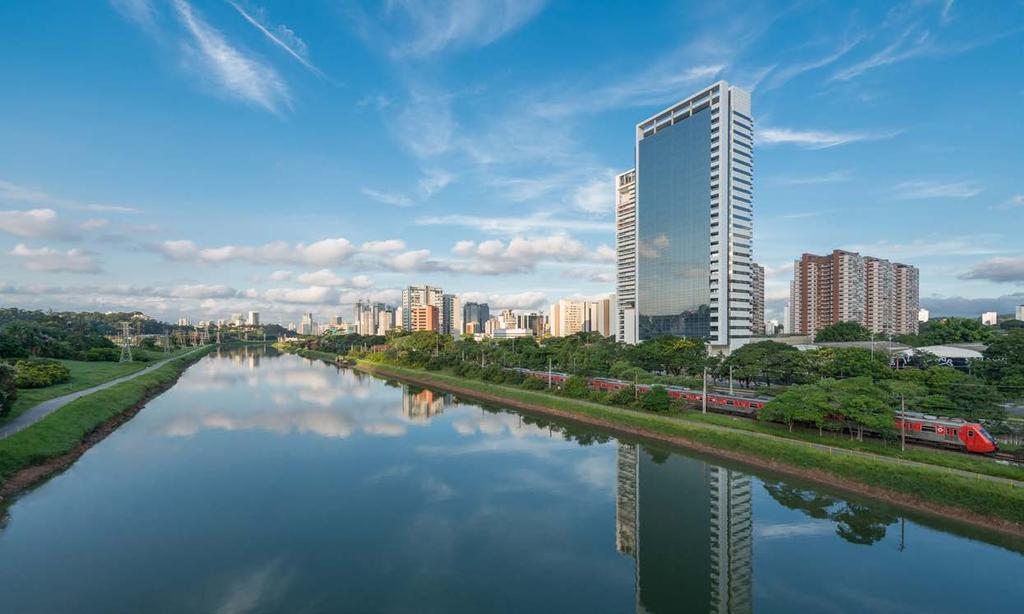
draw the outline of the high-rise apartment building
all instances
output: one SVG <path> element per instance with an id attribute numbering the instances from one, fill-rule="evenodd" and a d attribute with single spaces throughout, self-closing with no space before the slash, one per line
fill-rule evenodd
<path id="1" fill-rule="evenodd" d="M 756 263 L 751 263 L 751 294 L 752 298 L 751 305 L 752 314 L 751 321 L 751 334 L 754 336 L 762 336 L 766 334 L 765 321 L 765 276 L 764 267 Z"/>
<path id="2" fill-rule="evenodd" d="M 1024 305 L 1017 305 L 1015 313 L 1015 319 L 1020 321 L 1024 321 Z"/>
<path id="3" fill-rule="evenodd" d="M 459 297 L 453 294 L 442 294 L 441 318 L 440 333 L 457 337 L 462 335 L 464 330 L 463 319 L 463 312 Z"/>
<path id="4" fill-rule="evenodd" d="M 410 326 L 410 330 L 414 332 L 419 331 L 439 331 L 440 327 L 440 311 L 437 306 L 429 305 L 423 305 L 412 308 L 410 313 L 411 319 Z"/>
<path id="5" fill-rule="evenodd" d="M 260 316 L 259 312 L 253 311 L 248 311 L 248 318 L 247 323 L 251 326 L 260 326 Z"/>
<path id="6" fill-rule="evenodd" d="M 472 323 L 476 323 L 477 327 L 474 332 L 483 332 L 487 321 L 490 319 L 489 305 L 486 303 L 466 302 L 463 307 L 463 324 L 467 332 L 469 332 L 468 328 Z"/>
<path id="7" fill-rule="evenodd" d="M 636 296 L 636 173 L 634 168 L 616 176 L 616 303 L 615 308 L 616 326 L 615 333 L 617 341 L 632 344 L 637 344 Z"/>
<path id="8" fill-rule="evenodd" d="M 378 312 L 377 328 L 376 335 L 386 335 L 390 330 L 394 328 L 395 320 L 395 311 L 391 308 L 386 308 Z"/>
<path id="9" fill-rule="evenodd" d="M 312 313 L 306 313 L 302 315 L 301 322 L 297 333 L 304 335 L 315 335 L 318 331 L 317 326 Z"/>
<path id="10" fill-rule="evenodd" d="M 993 311 L 991 312 L 984 312 L 981 316 L 981 321 L 983 325 L 992 326 L 996 326 L 998 323 L 998 312 Z"/>
<path id="11" fill-rule="evenodd" d="M 587 303 L 588 314 L 585 329 L 591 332 L 597 332 L 606 337 L 613 334 L 613 320 L 615 316 L 615 296 L 608 298 L 600 299 L 596 301 Z"/>
<path id="12" fill-rule="evenodd" d="M 876 333 L 899 335 L 916 333 L 918 329 L 919 295 L 919 276 L 915 267 L 842 250 L 836 250 L 825 256 L 805 254 L 794 265 L 794 278 L 790 286 L 790 310 L 787 327 L 790 332 L 798 334 L 814 334 L 821 329 L 839 322 L 857 322 Z"/>
<path id="13" fill-rule="evenodd" d="M 636 302 L 639 341 L 667 334 L 704 339 L 714 348 L 731 349 L 748 342 L 752 329 L 751 257 L 753 233 L 753 125 L 750 94 L 721 80 L 636 125 Z"/>
<path id="14" fill-rule="evenodd" d="M 419 286 L 410 286 L 403 290 L 402 305 L 403 328 L 407 330 L 413 330 L 412 325 L 412 315 L 415 308 L 423 306 L 434 306 L 440 311 L 443 307 L 443 289 L 426 285 Z"/>

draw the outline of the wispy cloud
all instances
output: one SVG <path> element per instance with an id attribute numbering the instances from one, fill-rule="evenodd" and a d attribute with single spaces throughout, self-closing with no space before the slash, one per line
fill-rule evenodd
<path id="1" fill-rule="evenodd" d="M 138 211 L 132 207 L 104 204 L 89 203 L 58 197 L 41 190 L 16 184 L 12 182 L 0 179 L 0 201 L 6 201 L 26 203 L 62 208 L 100 212 L 128 213 Z"/>
<path id="2" fill-rule="evenodd" d="M 286 84 L 272 67 L 244 53 L 233 45 L 218 31 L 201 18 L 189 3 L 184 0 L 174 0 L 174 7 L 181 22 L 191 36 L 191 42 L 186 47 L 189 58 L 203 77 L 209 81 L 219 94 L 259 106 L 274 113 L 280 113 L 283 109 L 291 107 L 290 93 Z"/>
<path id="3" fill-rule="evenodd" d="M 308 47 L 304 41 L 299 37 L 287 26 L 282 24 L 276 25 L 270 23 L 264 9 L 255 7 L 247 8 L 232 0 L 227 0 L 229 4 L 235 8 L 247 22 L 256 28 L 275 45 L 283 50 L 296 61 L 318 76 L 324 75 L 309 59 Z"/>
<path id="4" fill-rule="evenodd" d="M 797 130 L 785 128 L 762 127 L 754 133 L 759 144 L 765 145 L 786 144 L 793 144 L 810 149 L 823 149 L 856 142 L 892 139 L 903 131 L 877 132 L 835 132 L 816 130 Z"/>
<path id="5" fill-rule="evenodd" d="M 900 200 L 950 199 L 968 199 L 980 194 L 985 190 L 980 186 L 972 181 L 945 182 L 925 181 L 910 181 L 897 184 L 891 190 L 891 197 Z"/>
<path id="6" fill-rule="evenodd" d="M 776 177 L 771 180 L 775 184 L 783 186 L 800 186 L 824 184 L 847 182 L 851 179 L 851 172 L 848 170 L 838 170 L 816 175 L 800 176 L 780 177 Z"/>
<path id="7" fill-rule="evenodd" d="M 433 55 L 446 50 L 467 47 L 483 47 L 496 41 L 525 24 L 538 14 L 545 5 L 545 0 L 456 0 L 452 2 L 431 2 L 427 0 L 394 0 L 385 4 L 382 21 L 373 25 L 365 35 L 385 36 L 389 42 L 389 54 L 395 58 L 420 58 Z M 362 14 L 362 22 L 369 18 Z"/>
<path id="8" fill-rule="evenodd" d="M 361 191 L 363 195 L 377 202 L 384 204 L 401 207 L 407 207 L 414 204 L 413 200 L 407 196 L 401 193 L 376 190 L 365 186 Z"/>
<path id="9" fill-rule="evenodd" d="M 793 64 L 775 71 L 766 77 L 762 91 L 768 91 L 778 88 L 799 75 L 829 66 L 843 57 L 863 41 L 863 35 L 858 35 L 840 44 L 834 51 L 823 57 L 800 63 Z"/>
<path id="10" fill-rule="evenodd" d="M 414 222 L 419 225 L 444 226 L 464 226 L 492 234 L 513 235 L 536 230 L 572 230 L 608 232 L 614 229 L 613 222 L 589 220 L 577 217 L 557 218 L 547 213 L 536 213 L 527 215 L 503 217 L 463 215 L 459 214 L 421 217 Z"/>

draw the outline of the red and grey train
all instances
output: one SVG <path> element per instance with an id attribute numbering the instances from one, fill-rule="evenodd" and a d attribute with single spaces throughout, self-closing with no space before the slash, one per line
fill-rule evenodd
<path id="1" fill-rule="evenodd" d="M 955 449 L 972 453 L 986 454 L 998 451 L 998 446 L 995 440 L 980 423 L 913 412 L 897 412 L 894 428 L 898 430 L 903 429 L 908 440 Z M 764 396 L 747 397 L 716 393 L 710 393 L 707 400 L 708 407 L 716 411 L 753 417 L 772 399 Z M 622 380 L 602 377 L 593 377 L 587 379 L 590 389 L 611 392 L 627 388 L 633 384 Z M 517 368 L 524 376 L 539 379 L 560 387 L 570 377 L 567 373 L 528 370 Z M 684 387 L 667 385 L 665 389 L 669 397 L 695 403 L 702 402 L 702 392 Z M 636 389 L 639 394 L 646 394 L 652 387 L 647 384 L 637 384 Z"/>

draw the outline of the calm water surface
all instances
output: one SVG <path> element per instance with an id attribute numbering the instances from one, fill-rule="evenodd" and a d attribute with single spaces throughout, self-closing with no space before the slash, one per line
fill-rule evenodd
<path id="1" fill-rule="evenodd" d="M 248 348 L 209 356 L 191 368 L 174 387 L 58 477 L 13 503 L 0 530 L 0 611 L 5 612 L 728 612 L 909 612 L 1018 611 L 1024 600 L 1024 558 L 1020 542 L 913 516 L 875 502 L 856 500 L 801 483 L 664 449 L 392 383 L 270 350 Z"/>

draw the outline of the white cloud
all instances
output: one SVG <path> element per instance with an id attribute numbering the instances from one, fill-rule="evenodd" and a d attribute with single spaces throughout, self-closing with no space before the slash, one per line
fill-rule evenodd
<path id="1" fill-rule="evenodd" d="M 614 212 L 615 200 L 615 185 L 614 181 L 615 173 L 609 170 L 600 176 L 578 187 L 573 194 L 572 201 L 575 208 L 588 213 L 597 214 L 606 214 Z"/>
<path id="2" fill-rule="evenodd" d="M 52 207 L 100 212 L 129 213 L 137 211 L 135 208 L 123 206 L 82 202 L 54 196 L 44 191 L 20 185 L 0 179 L 0 201 L 10 201 Z"/>
<path id="3" fill-rule="evenodd" d="M 497 311 L 503 309 L 539 309 L 547 304 L 547 297 L 543 292 L 533 291 L 505 294 L 497 293 L 466 292 L 460 295 L 464 302 L 477 302 L 488 303 L 492 311 Z"/>
<path id="4" fill-rule="evenodd" d="M 809 130 L 795 130 L 787 128 L 775 128 L 765 127 L 755 131 L 755 138 L 760 145 L 789 144 L 795 144 L 808 149 L 823 149 L 861 141 L 885 140 L 900 135 L 900 131 L 869 133 L 845 133 Z"/>
<path id="5" fill-rule="evenodd" d="M 201 75 L 214 85 L 218 93 L 258 106 L 278 114 L 282 109 L 291 107 L 290 94 L 286 84 L 272 67 L 248 56 L 228 42 L 222 34 L 199 17 L 190 4 L 184 0 L 174 0 L 174 7 L 181 22 L 191 36 L 191 43 L 187 45 L 188 58 Z"/>
<path id="6" fill-rule="evenodd" d="M 233 0 L 227 0 L 242 16 L 245 20 L 255 27 L 275 45 L 282 49 L 295 60 L 315 74 L 322 76 L 322 72 L 309 61 L 308 45 L 286 25 L 274 25 L 269 22 L 265 11 L 261 8 L 252 8 L 248 11 L 239 4 Z"/>
<path id="7" fill-rule="evenodd" d="M 276 288 L 268 290 L 263 293 L 263 298 L 267 300 L 287 303 L 306 304 L 337 304 L 339 295 L 336 289 L 322 286 L 311 286 L 307 288 Z"/>
<path id="8" fill-rule="evenodd" d="M 65 252 L 61 252 L 47 247 L 37 248 L 31 248 L 23 244 L 18 244 L 9 254 L 19 260 L 19 264 L 27 270 L 37 272 L 99 273 L 102 269 L 92 255 L 78 249 L 72 249 Z"/>
<path id="9" fill-rule="evenodd" d="M 406 207 L 414 204 L 411 198 L 404 194 L 396 192 L 391 192 L 381 191 L 366 187 L 361 188 L 362 194 L 375 201 L 384 204 L 401 207 Z"/>
<path id="10" fill-rule="evenodd" d="M 983 192 L 983 188 L 971 181 L 948 182 L 920 181 L 909 181 L 898 184 L 892 188 L 892 197 L 901 200 L 938 199 L 966 199 L 974 197 Z"/>
<path id="11" fill-rule="evenodd" d="M 317 271 L 301 274 L 296 279 L 299 283 L 311 286 L 347 286 L 349 281 L 328 269 L 322 269 Z"/>
<path id="12" fill-rule="evenodd" d="M 16 236 L 33 238 L 40 237 L 52 237 L 59 236 L 65 233 L 57 214 L 53 209 L 33 209 L 29 210 L 14 210 L 0 211 L 0 230 Z"/>
<path id="13" fill-rule="evenodd" d="M 269 277 L 270 281 L 280 282 L 290 280 L 293 274 L 292 271 L 284 270 L 278 270 L 271 273 Z"/>
<path id="14" fill-rule="evenodd" d="M 425 169 L 418 183 L 418 191 L 422 198 L 428 198 L 437 192 L 448 186 L 455 178 L 455 175 L 442 169 Z"/>
<path id="15" fill-rule="evenodd" d="M 781 177 L 775 177 L 772 181 L 778 185 L 787 186 L 799 186 L 825 184 L 845 182 L 851 180 L 851 172 L 848 170 L 838 170 L 816 175 Z"/>
<path id="16" fill-rule="evenodd" d="M 372 241 L 364 242 L 361 247 L 361 251 L 368 253 L 388 253 L 401 251 L 406 249 L 406 244 L 403 240 L 395 239 L 390 240 Z"/>
<path id="17" fill-rule="evenodd" d="M 894 42 L 862 61 L 835 72 L 828 81 L 849 81 L 872 69 L 926 55 L 934 51 L 930 44 L 930 33 L 927 29 L 918 33 L 909 28 Z"/>
<path id="18" fill-rule="evenodd" d="M 291 244 L 281 241 L 268 243 L 261 246 L 235 246 L 231 245 L 201 249 L 189 240 L 173 240 L 165 241 L 156 248 L 168 259 L 182 261 L 195 261 L 213 264 L 235 261 L 243 261 L 255 264 L 302 264 L 318 266 L 329 266 L 345 263 L 358 251 L 347 239 L 341 238 L 325 239 L 309 244 L 299 243 Z"/>

